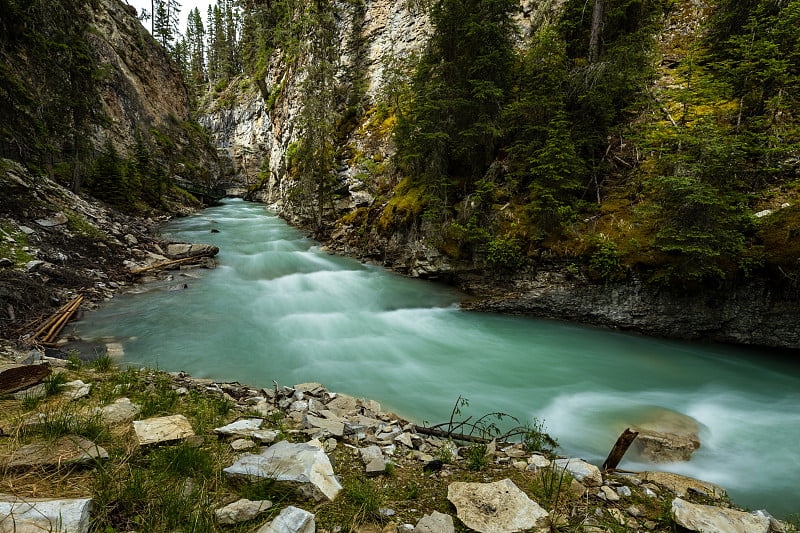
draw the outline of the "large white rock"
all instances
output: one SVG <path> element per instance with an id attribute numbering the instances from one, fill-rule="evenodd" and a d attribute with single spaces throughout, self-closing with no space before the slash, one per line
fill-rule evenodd
<path id="1" fill-rule="evenodd" d="M 509 533 L 528 529 L 546 527 L 550 515 L 523 492 L 508 478 L 494 483 L 476 483 L 454 482 L 448 488 L 448 499 L 456 508 L 458 517 L 467 527 L 482 533 Z"/>
<path id="2" fill-rule="evenodd" d="M 133 422 L 135 432 L 140 445 L 144 445 L 183 439 L 195 435 L 191 425 L 184 415 L 174 415 L 170 416 L 151 418 Z"/>
<path id="3" fill-rule="evenodd" d="M 574 479 L 586 486 L 602 486 L 602 475 L 597 467 L 580 459 L 570 458 L 568 459 L 558 459 L 553 462 L 552 468 L 559 470 L 565 469 Z"/>
<path id="4" fill-rule="evenodd" d="M 455 531 L 452 516 L 435 511 L 430 515 L 424 515 L 418 522 L 413 530 L 413 533 L 455 533 Z"/>
<path id="5" fill-rule="evenodd" d="M 769 518 L 732 509 L 691 503 L 676 497 L 672 502 L 671 513 L 676 523 L 689 530 L 705 533 L 767 533 L 770 526 Z"/>
<path id="6" fill-rule="evenodd" d="M 315 533 L 315 515 L 302 509 L 293 506 L 289 506 L 282 511 L 273 521 L 260 528 L 256 533 Z"/>
<path id="7" fill-rule="evenodd" d="M 217 521 L 221 524 L 234 524 L 253 519 L 259 514 L 271 508 L 273 503 L 268 500 L 252 501 L 248 499 L 241 499 L 215 511 Z"/>
<path id="8" fill-rule="evenodd" d="M 230 476 L 246 478 L 250 480 L 264 478 L 273 479 L 298 491 L 305 496 L 319 501 L 326 499 L 331 501 L 335 499 L 342 487 L 335 475 L 329 459 L 322 449 L 306 444 L 280 441 L 258 454 L 241 456 L 233 465 L 223 470 Z"/>
<path id="9" fill-rule="evenodd" d="M 84 533 L 89 532 L 91 499 L 67 499 L 63 500 L 41 499 L 20 499 L 14 496 L 6 495 L 0 495 L 0 533 Z"/>
<path id="10" fill-rule="evenodd" d="M 700 425 L 695 419 L 681 413 L 666 409 L 658 409 L 649 414 L 649 420 L 631 426 L 632 430 L 639 433 L 633 444 L 634 448 L 642 458 L 652 462 L 659 463 L 682 461 L 689 461 L 693 452 L 701 446 L 699 437 Z"/>
<path id="11" fill-rule="evenodd" d="M 85 383 L 81 380 L 74 380 L 64 384 L 63 394 L 69 399 L 74 400 L 82 398 L 89 395 L 92 387 L 92 383 Z"/>

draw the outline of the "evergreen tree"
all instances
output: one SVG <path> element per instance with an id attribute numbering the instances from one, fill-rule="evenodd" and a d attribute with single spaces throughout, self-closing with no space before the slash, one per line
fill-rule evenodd
<path id="1" fill-rule="evenodd" d="M 400 165 L 426 186 L 434 201 L 448 203 L 454 193 L 462 195 L 469 191 L 495 157 L 501 137 L 500 113 L 510 87 L 513 58 L 513 26 L 511 16 L 517 5 L 513 0 L 439 0 L 432 6 L 431 15 L 434 31 L 412 81 L 413 103 L 408 113 L 401 116 L 396 136 Z"/>
<path id="2" fill-rule="evenodd" d="M 332 194 L 335 183 L 334 161 L 335 151 L 335 129 L 338 116 L 335 110 L 336 37 L 336 26 L 332 6 L 324 0 L 310 3 L 304 20 L 308 37 L 308 64 L 305 70 L 305 79 L 302 84 L 303 104 L 299 121 L 302 131 L 296 155 L 299 178 L 299 194 L 295 199 L 301 203 L 300 207 L 311 219 L 317 232 L 323 229 L 325 204 L 332 206 Z"/>
<path id="3" fill-rule="evenodd" d="M 205 31 L 198 7 L 189 12 L 187 23 L 187 33 L 186 37 L 187 45 L 189 79 L 189 84 L 195 97 L 199 94 L 207 80 L 205 64 Z"/>

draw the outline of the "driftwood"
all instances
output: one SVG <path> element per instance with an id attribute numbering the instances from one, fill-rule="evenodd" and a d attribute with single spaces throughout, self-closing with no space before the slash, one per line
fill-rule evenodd
<path id="1" fill-rule="evenodd" d="M 465 441 L 484 444 L 488 444 L 491 440 L 475 436 L 456 433 L 415 425 L 414 430 L 418 433 L 433 436 L 444 438 L 449 438 L 455 440 Z"/>
<path id="2" fill-rule="evenodd" d="M 172 265 L 187 262 L 193 260 L 198 260 L 206 256 L 193 256 L 169 261 L 149 266 L 131 270 L 131 274 L 137 274 L 148 271 L 153 270 Z"/>
<path id="3" fill-rule="evenodd" d="M 628 449 L 639 433 L 630 430 L 630 428 L 626 428 L 618 438 L 608 456 L 602 466 L 602 470 L 605 471 L 616 470 L 617 466 L 624 456 Z"/>
<path id="4" fill-rule="evenodd" d="M 44 321 L 28 340 L 28 342 L 46 345 L 52 345 L 57 338 L 64 327 L 69 321 L 78 309 L 84 300 L 84 296 L 78 296 L 63 306 L 54 314 Z"/>

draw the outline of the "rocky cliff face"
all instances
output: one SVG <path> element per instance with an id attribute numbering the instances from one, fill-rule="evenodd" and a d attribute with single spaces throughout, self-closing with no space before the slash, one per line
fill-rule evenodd
<path id="1" fill-rule="evenodd" d="M 169 175 L 211 184 L 219 173 L 216 152 L 201 129 L 191 124 L 188 93 L 178 69 L 165 50 L 154 40 L 137 19 L 135 9 L 120 0 L 101 0 L 78 2 L 62 0 L 47 2 L 36 0 L 26 9 L 13 6 L 0 15 L 0 27 L 5 30 L 0 42 L 0 61 L 5 65 L 0 75 L 1 116 L 5 124 L 0 141 L 1 155 L 43 168 L 62 182 L 85 183 L 87 179 L 76 179 L 90 172 L 92 160 L 110 142 L 123 157 L 133 158 L 137 139 Z"/>
<path id="2" fill-rule="evenodd" d="M 438 233 L 425 222 L 409 226 L 383 220 L 391 211 L 392 193 L 402 178 L 393 169 L 390 161 L 394 151 L 391 138 L 394 116 L 378 111 L 397 84 L 408 83 L 403 74 L 408 59 L 422 50 L 431 30 L 427 17 L 415 12 L 410 2 L 366 1 L 363 13 L 356 13 L 353 5 L 337 2 L 339 56 L 337 79 L 343 88 L 352 83 L 353 66 L 359 69 L 367 83 L 363 101 L 364 111 L 340 141 L 338 165 L 338 197 L 335 207 L 326 213 L 336 226 L 321 237 L 329 250 L 377 263 L 410 276 L 446 280 L 477 296 L 469 305 L 473 309 L 535 315 L 634 330 L 662 336 L 795 348 L 800 348 L 800 336 L 795 325 L 800 317 L 797 292 L 764 279 L 727 290 L 703 290 L 702 294 L 677 293 L 654 287 L 635 279 L 622 283 L 594 283 L 579 272 L 570 274 L 558 266 L 524 269 L 512 274 L 490 269 L 481 254 L 457 260 L 444 254 L 429 237 Z M 235 79 L 222 93 L 211 96 L 199 121 L 209 130 L 221 153 L 230 159 L 235 174 L 251 198 L 271 204 L 291 222 L 302 226 L 304 221 L 288 202 L 293 183 L 290 158 L 292 146 L 303 135 L 298 120 L 302 106 L 303 60 L 287 65 L 275 54 L 266 78 L 250 84 Z M 522 38 L 543 23 L 554 20 L 564 2 L 555 0 L 544 2 L 524 2 L 518 17 Z M 355 55 L 354 37 L 363 38 L 363 48 Z M 677 31 L 674 27 L 666 26 L 665 36 Z M 707 6 L 697 6 L 694 20 Z M 690 33 L 697 28 L 680 28 Z"/>

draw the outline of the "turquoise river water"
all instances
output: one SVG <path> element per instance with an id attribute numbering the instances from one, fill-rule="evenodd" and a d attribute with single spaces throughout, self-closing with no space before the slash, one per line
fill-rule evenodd
<path id="1" fill-rule="evenodd" d="M 560 442 L 559 453 L 601 463 L 619 433 L 628 425 L 645 420 L 665 408 L 699 420 L 702 445 L 690 462 L 650 466 L 625 458 L 621 469 L 662 469 L 715 482 L 727 488 L 735 502 L 753 509 L 765 508 L 777 517 L 800 512 L 800 361 L 774 352 L 662 340 L 551 321 L 459 311 L 456 303 L 464 296 L 451 288 L 407 278 L 320 251 L 318 244 L 259 205 L 231 199 L 222 205 L 170 223 L 163 231 L 170 239 L 214 244 L 220 247 L 218 269 L 178 274 L 171 282 L 138 287 L 136 293 L 118 296 L 77 324 L 77 333 L 86 338 L 113 337 L 124 345 L 124 363 L 186 371 L 195 376 L 267 387 L 319 380 L 331 390 L 379 400 L 385 408 L 420 423 L 446 421 L 459 394 L 470 399 L 469 414 L 503 411 L 525 421 L 537 416 Z"/>

